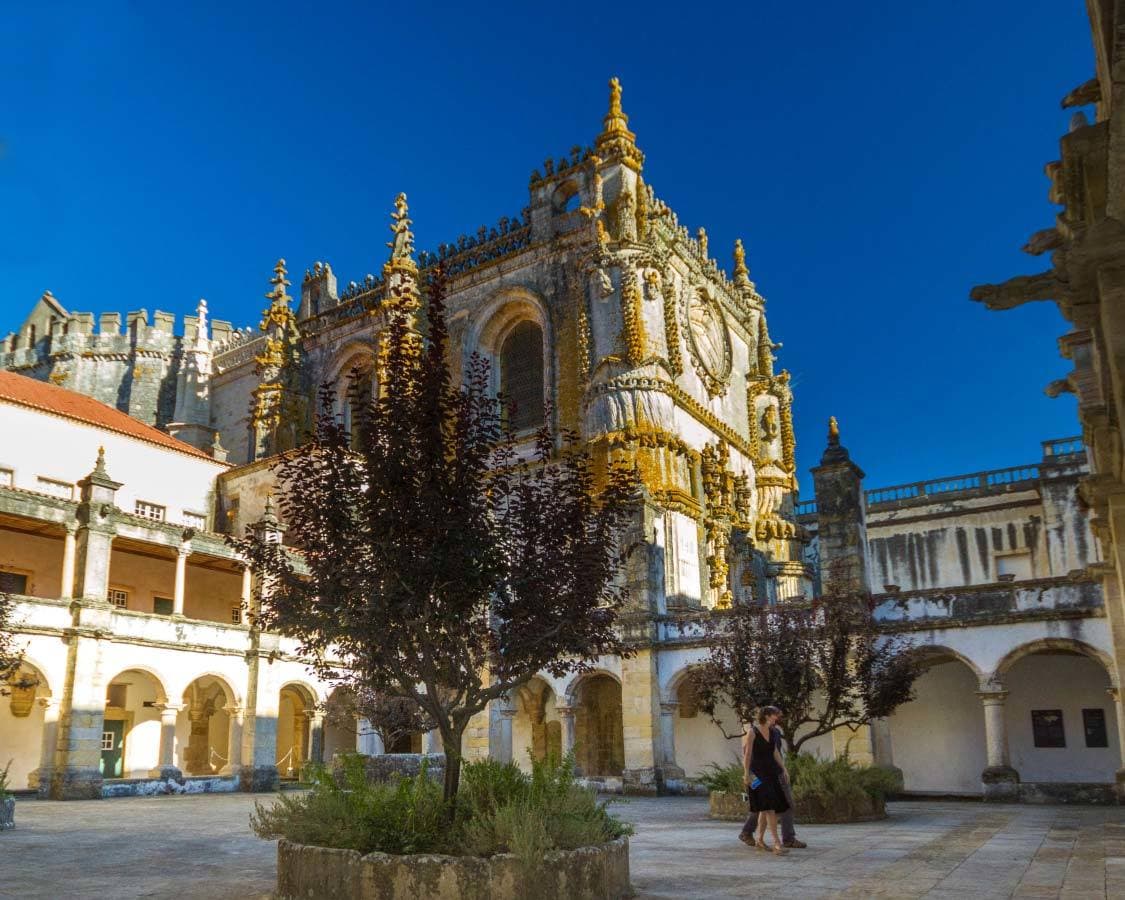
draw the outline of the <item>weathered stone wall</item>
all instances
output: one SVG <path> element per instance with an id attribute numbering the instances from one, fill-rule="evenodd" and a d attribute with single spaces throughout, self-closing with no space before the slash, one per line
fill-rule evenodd
<path id="1" fill-rule="evenodd" d="M 533 896 L 537 900 L 618 900 L 633 895 L 629 880 L 628 841 L 624 837 L 604 845 L 549 853 L 543 864 L 529 873 L 513 855 L 503 854 L 488 858 L 429 855 L 395 856 L 299 845 L 281 839 L 278 844 L 278 900 L 315 897 L 319 900 L 416 900 L 423 897 L 433 900 L 524 900 Z"/>

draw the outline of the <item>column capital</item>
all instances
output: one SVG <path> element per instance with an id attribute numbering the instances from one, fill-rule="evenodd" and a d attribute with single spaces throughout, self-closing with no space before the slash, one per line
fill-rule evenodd
<path id="1" fill-rule="evenodd" d="M 518 710 L 512 707 L 500 707 L 497 713 L 502 717 L 508 719 L 514 718 Z"/>
<path id="2" fill-rule="evenodd" d="M 677 701 L 662 701 L 660 704 L 661 713 L 665 715 L 675 715 L 681 704 Z"/>
<path id="3" fill-rule="evenodd" d="M 980 690 L 976 692 L 976 696 L 981 700 L 984 705 L 1002 705 L 1005 701 L 1009 692 L 1005 689 L 989 689 L 985 690 Z"/>
<path id="4" fill-rule="evenodd" d="M 1121 688 L 1118 686 L 1112 686 L 1105 691 L 1115 703 L 1120 703 L 1122 698 Z"/>
<path id="5" fill-rule="evenodd" d="M 190 538 L 188 538 L 179 545 L 177 549 L 177 554 L 179 558 L 185 558 L 191 555 L 192 551 Z"/>
<path id="6" fill-rule="evenodd" d="M 576 706 L 555 706 L 555 713 L 561 717 L 571 718 L 576 714 L 577 708 Z"/>
<path id="7" fill-rule="evenodd" d="M 63 523 L 63 526 L 68 536 L 74 537 L 77 533 L 80 527 L 80 523 L 75 519 L 70 519 Z"/>

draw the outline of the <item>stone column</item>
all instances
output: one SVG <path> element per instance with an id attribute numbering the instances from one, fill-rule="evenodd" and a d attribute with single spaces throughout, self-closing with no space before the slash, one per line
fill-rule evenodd
<path id="1" fill-rule="evenodd" d="M 1116 686 L 1107 690 L 1114 704 L 1119 742 L 1120 766 L 1116 772 L 1115 783 L 1115 789 L 1119 803 L 1125 804 L 1125 703 L 1123 703 L 1122 690 Z"/>
<path id="2" fill-rule="evenodd" d="M 440 754 L 444 752 L 440 731 L 436 729 L 426 732 L 423 736 L 423 741 L 422 750 L 424 754 Z"/>
<path id="3" fill-rule="evenodd" d="M 675 721 L 679 708 L 679 702 L 660 702 L 660 744 L 661 748 L 660 765 L 662 780 L 666 790 L 670 782 L 674 782 L 682 780 L 685 774 L 682 768 L 677 765 L 674 734 Z"/>
<path id="4" fill-rule="evenodd" d="M 101 799 L 103 778 L 100 772 L 101 746 L 105 706 L 105 676 L 102 670 L 102 635 L 111 632 L 112 608 L 105 602 L 75 600 L 72 606 L 72 626 L 67 637 L 67 658 L 63 690 L 59 710 L 55 762 L 49 784 L 39 784 L 40 795 L 59 800 L 86 799 Z"/>
<path id="5" fill-rule="evenodd" d="M 255 596 L 253 581 L 257 576 L 246 567 L 243 578 L 243 595 L 248 601 L 248 618 L 247 679 L 246 702 L 243 717 L 239 775 L 240 790 L 249 792 L 276 791 L 279 783 L 277 763 L 277 737 L 280 696 L 280 687 L 272 660 L 279 651 L 279 640 L 276 635 L 262 634 L 257 625 L 257 609 L 259 601 Z M 253 527 L 257 536 L 270 543 L 281 543 L 283 529 L 273 512 L 272 501 L 268 497 L 265 514 Z M 259 585 L 259 591 L 268 589 L 267 585 Z"/>
<path id="6" fill-rule="evenodd" d="M 104 450 L 100 449 L 94 470 L 85 478 L 78 482 L 81 490 L 81 501 L 78 508 L 79 526 L 76 533 L 74 594 L 78 599 L 106 602 L 107 596 L 112 542 L 115 532 L 113 517 L 115 509 L 115 492 L 122 484 L 111 480 L 106 472 Z"/>
<path id="7" fill-rule="evenodd" d="M 660 697 L 655 652 L 649 648 L 639 649 L 633 657 L 622 660 L 622 729 L 624 748 L 623 784 L 628 793 L 655 794 L 661 792 L 662 776 L 657 763 L 660 741 Z"/>
<path id="8" fill-rule="evenodd" d="M 982 773 L 983 796 L 985 800 L 1002 802 L 1017 801 L 1019 797 L 1019 773 L 1010 766 L 1007 741 L 1005 711 L 1006 690 L 991 687 L 976 693 L 983 703 L 988 765 Z"/>
<path id="9" fill-rule="evenodd" d="M 513 720 L 516 713 L 516 709 L 509 707 L 501 707 L 499 711 L 500 721 L 500 737 L 497 758 L 499 762 L 506 763 L 513 761 Z"/>
<path id="10" fill-rule="evenodd" d="M 227 763 L 219 773 L 223 775 L 237 775 L 242 767 L 241 756 L 245 709 L 241 707 L 232 707 L 227 710 L 229 719 L 228 749 L 227 753 L 228 759 Z"/>
<path id="11" fill-rule="evenodd" d="M 187 559 L 191 552 L 190 544 L 184 543 L 178 549 L 175 565 L 175 575 L 173 593 L 173 615 L 184 616 L 184 608 L 186 573 L 186 565 Z"/>
<path id="12" fill-rule="evenodd" d="M 294 737 L 292 748 L 292 753 L 287 764 L 286 769 L 294 771 L 298 773 L 303 763 L 307 761 L 308 746 L 307 741 L 308 716 L 302 712 L 295 712 L 293 729 Z"/>
<path id="13" fill-rule="evenodd" d="M 44 709 L 44 718 L 41 742 L 41 760 L 39 768 L 32 778 L 30 786 L 41 792 L 41 796 L 49 791 L 53 769 L 55 768 L 58 745 L 58 733 L 61 698 L 54 696 L 41 698 L 37 701 Z"/>
<path id="14" fill-rule="evenodd" d="M 76 538 L 78 529 L 78 522 L 67 522 L 66 527 L 61 575 L 60 594 L 60 599 L 71 599 L 74 593 L 75 569 L 77 542 Z"/>
<path id="15" fill-rule="evenodd" d="M 240 603 L 244 620 L 244 624 L 251 624 L 255 622 L 257 610 L 253 606 L 252 573 L 249 566 L 245 566 L 242 571 L 242 580 L 240 594 Z"/>
<path id="16" fill-rule="evenodd" d="M 315 710 L 309 714 L 309 761 L 315 763 L 322 764 L 326 762 L 324 758 L 324 731 L 325 713 L 320 710 Z"/>
<path id="17" fill-rule="evenodd" d="M 369 720 L 359 719 L 359 733 L 357 737 L 357 751 L 362 754 L 372 756 L 384 755 L 385 749 L 382 738 L 374 729 Z"/>
<path id="18" fill-rule="evenodd" d="M 160 712 L 160 733 L 158 763 L 156 767 L 149 772 L 150 776 L 156 778 L 170 779 L 183 782 L 183 773 L 175 764 L 174 754 L 177 719 L 179 713 L 183 708 L 183 704 L 166 703 L 158 707 Z"/>
<path id="19" fill-rule="evenodd" d="M 564 756 L 569 754 L 573 755 L 575 747 L 576 725 L 575 721 L 576 707 L 556 706 L 555 711 L 559 718 L 561 729 L 561 751 Z"/>

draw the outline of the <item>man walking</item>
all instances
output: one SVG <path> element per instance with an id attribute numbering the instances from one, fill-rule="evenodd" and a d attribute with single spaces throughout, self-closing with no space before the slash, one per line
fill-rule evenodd
<path id="1" fill-rule="evenodd" d="M 787 768 L 782 771 L 781 780 L 782 788 L 789 806 L 788 810 L 780 815 L 783 847 L 787 848 L 802 849 L 808 845 L 796 837 L 795 828 L 793 795 Z M 743 734 L 742 745 L 743 778 L 744 784 L 748 789 L 750 780 L 749 774 L 753 735 L 752 726 Z M 739 835 L 739 840 L 751 847 L 755 846 L 755 835 L 757 828 L 758 814 L 752 810 Z M 783 735 L 779 726 L 775 724 L 771 731 L 771 740 L 780 757 L 784 759 L 782 745 Z"/>

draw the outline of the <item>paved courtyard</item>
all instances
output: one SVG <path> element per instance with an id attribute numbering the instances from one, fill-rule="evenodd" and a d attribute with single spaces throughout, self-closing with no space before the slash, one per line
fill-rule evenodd
<path id="1" fill-rule="evenodd" d="M 1063 807 L 992 806 L 970 803 L 895 803 L 888 820 L 875 824 L 799 829 L 811 848 L 778 859 L 745 847 L 736 840 L 737 825 L 708 821 L 705 801 L 695 798 L 631 799 L 616 806 L 622 816 L 637 824 L 631 855 L 633 885 L 642 898 L 821 897 L 956 898 L 1027 897 L 1097 898 L 1125 896 L 1125 810 Z M 275 878 L 275 845 L 254 838 L 246 823 L 255 798 L 244 795 L 136 798 L 77 803 L 19 802 L 16 831 L 0 835 L 0 898 L 213 898 L 269 898 Z"/>

